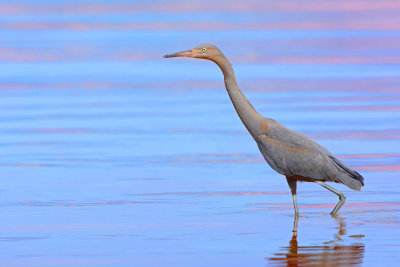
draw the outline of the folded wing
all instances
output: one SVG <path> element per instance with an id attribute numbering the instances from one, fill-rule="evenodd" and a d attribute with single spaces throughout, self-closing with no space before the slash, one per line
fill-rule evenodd
<path id="1" fill-rule="evenodd" d="M 327 149 L 301 134 L 291 130 L 283 126 L 275 121 L 270 119 L 266 119 L 269 127 L 265 133 L 259 135 L 256 139 L 259 148 L 265 159 L 274 170 L 284 175 L 318 181 L 328 181 L 342 183 L 355 190 L 359 190 L 363 184 L 363 177 L 351 169 L 341 161 L 334 157 Z"/>

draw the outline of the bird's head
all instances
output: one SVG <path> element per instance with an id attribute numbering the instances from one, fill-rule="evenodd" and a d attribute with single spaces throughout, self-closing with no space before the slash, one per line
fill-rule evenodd
<path id="1" fill-rule="evenodd" d="M 221 55 L 222 55 L 221 51 L 215 46 L 211 44 L 201 44 L 191 49 L 180 52 L 168 54 L 164 55 L 164 58 L 179 57 L 188 57 L 205 59 L 212 60 Z"/>

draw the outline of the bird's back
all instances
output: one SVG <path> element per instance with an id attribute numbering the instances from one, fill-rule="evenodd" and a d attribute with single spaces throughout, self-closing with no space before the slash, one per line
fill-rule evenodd
<path id="1" fill-rule="evenodd" d="M 310 181 L 328 181 L 341 183 L 355 190 L 359 190 L 363 184 L 363 177 L 348 167 L 348 166 L 338 159 L 324 147 L 303 135 L 285 127 L 274 120 L 268 118 L 264 118 L 265 122 L 267 126 L 264 132 L 258 135 L 255 139 L 262 154 L 272 169 L 284 175 L 301 180 Z"/>

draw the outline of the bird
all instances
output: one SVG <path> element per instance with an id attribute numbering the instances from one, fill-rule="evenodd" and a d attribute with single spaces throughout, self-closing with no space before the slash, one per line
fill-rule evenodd
<path id="1" fill-rule="evenodd" d="M 217 64 L 221 70 L 224 77 L 224 81 L 227 92 L 239 117 L 248 131 L 255 141 L 262 155 L 271 168 L 280 174 L 285 176 L 292 195 L 295 215 L 296 219 L 299 214 L 297 200 L 297 182 L 313 182 L 318 184 L 335 194 L 340 198 L 331 213 L 334 217 L 346 201 L 346 195 L 324 182 L 331 182 L 340 183 L 354 190 L 359 191 L 364 184 L 364 178 L 356 171 L 352 169 L 321 145 L 300 133 L 296 132 L 284 126 L 273 119 L 261 116 L 255 109 L 239 88 L 236 79 L 233 67 L 227 58 L 218 47 L 212 44 L 201 44 L 193 48 L 181 52 L 166 54 L 163 58 L 186 57 L 209 60 Z M 294 226 L 297 230 L 297 219 Z"/>

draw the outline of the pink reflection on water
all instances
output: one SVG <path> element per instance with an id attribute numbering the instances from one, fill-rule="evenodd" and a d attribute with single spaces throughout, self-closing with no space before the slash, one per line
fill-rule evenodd
<path id="1" fill-rule="evenodd" d="M 39 51 L 32 49 L 29 51 L 20 51 L 18 48 L 10 51 L 0 51 L 0 60 L 11 62 L 73 62 L 83 60 L 90 60 L 91 62 L 108 60 L 109 61 L 137 61 L 160 60 L 160 54 L 151 52 L 126 52 L 104 53 L 104 50 L 93 50 L 89 52 L 82 52 L 58 50 L 53 52 L 49 52 Z M 239 63 L 259 63 L 282 64 L 389 64 L 400 63 L 400 57 L 380 57 L 376 56 L 364 57 L 346 57 L 342 56 L 330 57 L 295 57 L 297 56 L 288 57 L 284 55 L 277 57 L 268 57 L 261 55 L 255 54 L 251 56 L 237 56 L 233 55 L 231 58 L 232 62 Z"/>
<path id="2" fill-rule="evenodd" d="M 27 132 L 44 133 L 60 133 L 77 134 L 90 133 L 94 131 L 95 130 L 89 129 L 69 129 L 63 128 L 65 129 L 57 128 L 42 128 L 38 129 L 26 129 L 21 131 Z"/>
<path id="3" fill-rule="evenodd" d="M 204 154 L 206 155 L 198 154 L 192 155 L 186 155 L 176 156 L 171 159 L 155 159 L 147 160 L 148 162 L 157 163 L 155 162 L 180 163 L 207 164 L 264 164 L 265 162 L 261 155 L 257 154 Z M 400 171 L 400 165 L 393 164 L 389 163 L 376 165 L 372 162 L 368 165 L 359 165 L 355 166 L 351 165 L 352 168 L 362 171 L 384 172 Z M 356 159 L 354 158 L 363 159 L 396 159 L 400 158 L 400 154 L 394 153 L 390 154 L 367 154 L 345 155 L 338 155 L 339 158 L 346 159 Z M 353 138 L 363 139 L 356 136 Z M 190 194 L 188 193 L 179 193 L 182 194 Z M 342 137 L 335 137 L 338 138 L 344 138 Z M 373 139 L 372 137 L 367 139 Z M 381 139 L 382 137 L 378 138 Z"/>
<path id="4" fill-rule="evenodd" d="M 379 165 L 377 166 L 354 166 L 354 168 L 363 171 L 380 172 L 400 172 L 400 165 Z"/>
<path id="5" fill-rule="evenodd" d="M 230 191 L 228 192 L 177 192 L 157 193 L 151 193 L 141 194 L 139 195 L 148 196 L 152 196 L 173 195 L 177 196 L 181 195 L 204 196 L 233 196 L 254 195 L 281 195 L 289 193 L 285 191 L 270 191 L 250 192 L 246 192 Z"/>
<path id="6" fill-rule="evenodd" d="M 400 111 L 400 106 L 393 106 L 387 105 L 389 106 L 315 106 L 301 107 L 291 108 L 294 110 L 325 110 L 348 111 L 379 111 L 383 112 L 394 111 Z"/>
<path id="7" fill-rule="evenodd" d="M 0 166 L 5 167 L 21 167 L 25 168 L 38 167 L 47 167 L 52 166 L 47 164 L 30 163 L 2 163 L 4 164 L 0 164 Z"/>
<path id="8" fill-rule="evenodd" d="M 295 57 L 297 56 L 288 57 L 283 55 L 278 57 L 267 57 L 259 54 L 255 54 L 251 56 L 241 57 L 232 57 L 232 62 L 243 63 L 264 63 L 287 64 L 373 64 L 371 63 L 380 64 L 387 64 L 400 63 L 400 57 L 383 57 L 373 56 L 365 57 L 343 56 L 337 56 L 308 57 Z"/>
<path id="9" fill-rule="evenodd" d="M 392 153 L 390 154 L 363 154 L 345 155 L 340 155 L 339 157 L 344 159 L 349 158 L 400 158 L 400 154 Z"/>
<path id="10" fill-rule="evenodd" d="M 335 20 L 331 22 L 323 21 L 269 22 L 222 22 L 218 21 L 208 22 L 187 22 L 183 23 L 177 22 L 129 22 L 123 23 L 117 22 L 113 23 L 97 22 L 82 22 L 78 23 L 66 22 L 62 23 L 24 22 L 4 22 L 0 25 L 0 29 L 7 30 L 66 30 L 83 31 L 106 30 L 136 30 L 159 31 L 179 30 L 186 31 L 217 31 L 240 30 L 330 30 L 400 30 L 400 19 L 388 19 L 377 21 L 366 20 L 354 21 L 350 20 L 340 21 Z"/>
<path id="11" fill-rule="evenodd" d="M 189 155 L 182 157 L 169 160 L 171 162 L 175 162 L 198 163 L 202 163 L 213 164 L 217 163 L 222 164 L 245 163 L 256 163 L 263 162 L 263 160 L 261 156 L 257 155 L 251 155 L 229 154 L 209 154 L 207 155 Z"/>
<path id="12" fill-rule="evenodd" d="M 400 80 L 399 78 L 370 78 L 366 79 L 340 79 L 320 80 L 316 79 L 308 80 L 292 80 L 266 79 L 248 80 L 240 81 L 241 85 L 245 86 L 246 90 L 265 92 L 286 92 L 297 91 L 295 92 L 304 91 L 306 92 L 311 91 L 335 91 L 358 92 L 376 92 L 380 93 L 385 92 L 391 92 L 398 93 Z"/>
<path id="13" fill-rule="evenodd" d="M 400 139 L 400 130 L 367 130 L 363 131 L 330 131 L 312 132 L 304 133 L 308 136 L 313 138 L 336 139 L 356 139 L 360 140 L 379 139 Z"/>
<path id="14" fill-rule="evenodd" d="M 40 128 L 36 129 L 19 129 L 18 132 L 27 133 L 48 134 L 78 134 L 76 135 L 83 134 L 91 134 L 95 133 L 100 134 L 112 134 L 129 133 L 133 133 L 136 131 L 126 130 L 115 130 L 99 129 L 95 129 L 85 128 L 87 129 L 79 128 Z"/>
<path id="15" fill-rule="evenodd" d="M 58 47 L 49 51 L 48 50 L 44 51 L 39 49 L 29 48 L 0 48 L 0 60 L 10 62 L 73 62 L 85 60 L 96 61 L 102 61 L 106 60 L 113 61 L 135 61 L 158 60 L 160 59 L 160 54 L 148 52 L 139 52 L 127 51 L 123 52 L 117 51 L 111 51 L 104 48 L 78 47 Z"/>
<path id="16" fill-rule="evenodd" d="M 283 92 L 302 91 L 306 92 L 319 91 L 328 91 L 332 90 L 336 91 L 357 92 L 376 92 L 378 93 L 389 92 L 397 95 L 399 91 L 400 78 L 371 78 L 367 79 L 349 79 L 321 80 L 315 79 L 311 80 L 265 79 L 261 79 L 243 80 L 239 81 L 241 87 L 246 91 L 269 92 Z M 210 81 L 199 80 L 189 81 L 170 81 L 166 80 L 161 82 L 109 82 L 105 81 L 91 80 L 84 82 L 46 82 L 24 83 L 17 81 L 10 83 L 0 83 L 0 90 L 49 89 L 102 89 L 125 88 L 132 88 L 164 90 L 172 91 L 173 90 L 187 92 L 188 89 L 193 90 L 204 90 L 220 91 L 225 89 L 223 83 L 219 79 Z M 376 98 L 385 100 L 383 95 Z M 398 96 L 393 96 L 396 100 Z M 323 98 L 326 102 L 328 98 Z M 360 96 L 362 100 L 364 96 Z"/>
<path id="17" fill-rule="evenodd" d="M 169 2 L 153 1 L 148 3 L 144 2 L 132 3 L 81 3 L 77 5 L 57 4 L 4 4 L 0 5 L 0 14 L 31 14 L 29 13 L 40 14 L 56 13 L 67 14 L 107 14 L 151 12 L 184 13 L 193 12 L 206 12 L 212 10 L 216 12 L 220 11 L 227 12 L 249 12 L 264 13 L 281 11 L 282 12 L 318 12 L 341 11 L 366 11 L 393 10 L 400 9 L 400 3 L 396 1 L 337 1 L 333 2 L 329 1 L 279 1 L 275 0 L 266 2 L 254 1 L 229 1 L 209 2 L 167 1 Z"/>
<path id="18" fill-rule="evenodd" d="M 400 100 L 400 94 L 392 93 L 390 94 L 379 95 L 369 96 L 354 96 L 332 97 L 318 97 L 310 96 L 312 97 L 303 98 L 307 101 L 311 101 L 320 103 L 321 102 L 326 102 L 330 103 L 339 102 L 352 102 L 352 103 L 356 102 L 379 101 L 387 101 Z M 301 100 L 297 97 L 289 97 L 285 99 L 280 100 L 283 102 L 299 102 L 303 101 Z M 336 108 L 336 106 L 330 107 L 332 106 L 323 106 L 320 108 L 324 107 L 329 108 Z M 359 108 L 370 107 L 372 106 L 359 106 L 355 108 Z M 337 108 L 341 108 L 343 106 L 341 106 Z M 385 106 L 381 105 L 383 106 L 381 107 L 387 107 Z M 317 107 L 315 108 L 319 108 L 321 107 Z"/>
<path id="19" fill-rule="evenodd" d="M 345 202 L 344 207 L 350 207 L 354 208 L 361 207 L 370 207 L 375 208 L 379 207 L 386 208 L 396 208 L 400 207 L 400 203 L 398 202 L 372 202 L 370 203 L 346 203 Z M 272 207 L 261 209 L 248 209 L 244 211 L 251 212 L 269 211 L 272 210 L 280 210 L 293 209 L 293 205 L 287 205 L 289 206 Z M 331 208 L 336 206 L 337 205 L 333 203 L 331 204 L 321 204 L 307 205 L 299 206 L 300 209 L 304 209 L 308 208 L 312 209 L 317 208 Z"/>
<path id="20" fill-rule="evenodd" d="M 137 260 L 127 259 L 105 259 L 107 258 L 99 259 L 92 259 L 93 255 L 86 255 L 84 252 L 80 255 L 73 255 L 75 256 L 70 258 L 60 257 L 55 257 L 55 259 L 44 259 L 46 258 L 41 259 L 35 258 L 30 255 L 29 259 L 23 259 L 19 258 L 11 261 L 9 260 L 2 260 L 2 264 L 9 267 L 14 266 L 60 266 L 91 266 L 89 265 L 96 266 L 114 266 L 118 265 L 133 266 L 136 262 L 137 264 Z M 88 258 L 81 258 L 86 257 Z"/>
<path id="21" fill-rule="evenodd" d="M 26 206 L 43 206 L 64 207 L 79 207 L 96 206 L 100 206 L 121 205 L 127 205 L 146 204 L 158 204 L 163 203 L 165 202 L 155 201 L 112 201 L 90 202 L 73 202 L 69 203 L 65 202 L 49 202 L 27 201 L 22 201 L 24 202 L 17 203 L 17 205 Z"/>

